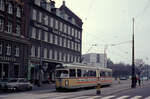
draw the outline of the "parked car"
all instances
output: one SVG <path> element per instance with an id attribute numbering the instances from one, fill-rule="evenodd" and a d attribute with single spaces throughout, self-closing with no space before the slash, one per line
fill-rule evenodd
<path id="1" fill-rule="evenodd" d="M 23 90 L 32 90 L 32 86 L 33 87 L 31 83 L 27 80 L 23 78 L 11 78 L 13 79 L 1 80 L 1 86 L 0 84 L 1 88 L 0 89 L 4 91 L 8 91 L 8 90 L 12 91 Z"/>
<path id="2" fill-rule="evenodd" d="M 0 90 L 1 90 L 5 89 L 5 85 L 9 82 L 8 79 L 3 78 L 5 79 L 0 79 Z"/>

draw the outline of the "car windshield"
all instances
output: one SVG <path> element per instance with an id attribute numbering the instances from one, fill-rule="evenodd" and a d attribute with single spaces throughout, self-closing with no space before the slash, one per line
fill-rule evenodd
<path id="1" fill-rule="evenodd" d="M 56 73 L 56 78 L 67 78 L 68 76 L 68 70 L 57 70 Z"/>

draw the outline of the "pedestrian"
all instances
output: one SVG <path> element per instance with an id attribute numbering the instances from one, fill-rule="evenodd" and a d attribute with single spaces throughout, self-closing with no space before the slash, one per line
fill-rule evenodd
<path id="1" fill-rule="evenodd" d="M 138 81 L 139 86 L 141 86 L 141 80 L 139 76 Z"/>

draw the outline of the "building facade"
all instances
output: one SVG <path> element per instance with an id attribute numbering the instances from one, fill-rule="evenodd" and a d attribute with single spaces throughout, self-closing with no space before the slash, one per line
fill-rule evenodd
<path id="1" fill-rule="evenodd" d="M 51 2 L 46 2 L 46 0 L 27 0 L 26 3 L 26 16 L 30 17 L 29 21 L 27 21 L 29 25 L 27 27 L 28 32 L 31 44 L 30 49 L 30 55 L 28 73 L 28 78 L 31 79 L 47 79 L 48 75 L 52 78 L 53 78 L 51 73 L 55 68 L 57 64 L 62 63 L 67 63 L 80 62 L 81 55 L 82 33 L 82 20 L 76 15 L 68 8 L 66 6 L 64 1 L 62 5 L 59 9 L 55 7 L 55 2 L 51 0 L 49 1 Z"/>
<path id="2" fill-rule="evenodd" d="M 82 63 L 94 66 L 99 67 L 108 67 L 106 66 L 107 62 L 107 59 L 106 54 L 92 53 L 87 53 L 89 54 L 85 54 L 82 56 L 83 60 Z"/>
<path id="3" fill-rule="evenodd" d="M 23 1 L 21 0 L 0 0 L 0 78 L 11 78 L 26 77 L 27 75 L 28 56 L 28 49 L 29 43 L 27 39 L 27 34 L 26 36 L 24 25 L 25 25 L 24 8 L 24 3 L 20 1 Z"/>

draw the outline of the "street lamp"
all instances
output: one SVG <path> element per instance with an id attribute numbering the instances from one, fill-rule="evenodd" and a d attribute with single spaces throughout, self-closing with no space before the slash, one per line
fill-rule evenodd
<path id="1" fill-rule="evenodd" d="M 135 69 L 134 56 L 134 17 L 133 20 L 133 28 L 132 41 L 132 79 L 131 88 L 135 88 L 136 86 L 136 82 Z"/>

